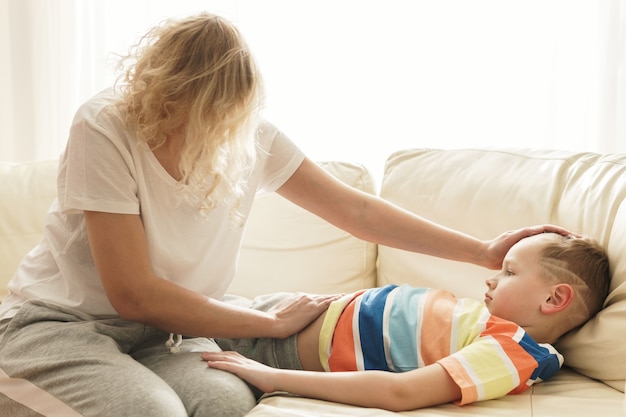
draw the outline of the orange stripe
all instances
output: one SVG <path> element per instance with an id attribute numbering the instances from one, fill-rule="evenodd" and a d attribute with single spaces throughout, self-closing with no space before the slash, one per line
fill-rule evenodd
<path id="1" fill-rule="evenodd" d="M 519 327 L 514 323 L 492 316 L 491 317 L 483 334 L 488 334 L 501 345 L 503 350 L 514 364 L 518 372 L 519 380 L 522 382 L 510 393 L 519 393 L 527 389 L 526 381 L 528 381 L 539 364 L 532 355 L 527 352 L 524 348 L 511 338 L 518 331 Z"/>
<path id="2" fill-rule="evenodd" d="M 448 356 L 438 362 L 448 373 L 461 390 L 461 399 L 454 403 L 458 405 L 465 405 L 477 401 L 478 397 L 478 392 L 475 383 L 460 362 L 452 356 Z"/>
<path id="3" fill-rule="evenodd" d="M 352 325 L 354 315 L 355 303 L 354 299 L 349 302 L 343 311 L 336 325 L 333 336 L 333 340 L 330 354 L 328 362 L 331 371 L 357 371 L 356 361 L 356 357 L 354 349 L 354 337 Z"/>
<path id="4" fill-rule="evenodd" d="M 84 417 L 79 413 L 49 393 L 43 390 L 27 380 L 19 378 L 11 378 L 0 368 L 0 392 L 9 398 L 26 407 L 46 417 Z"/>
<path id="5" fill-rule="evenodd" d="M 517 332 L 519 328 L 518 325 L 510 321 L 501 319 L 495 316 L 490 316 L 485 329 L 483 332 L 485 334 L 492 334 L 491 328 L 492 330 L 495 326 L 497 328 L 496 333 L 506 335 L 510 337 L 514 336 Z"/>
<path id="6" fill-rule="evenodd" d="M 453 295 L 447 291 L 433 290 L 432 294 L 428 296 L 424 309 L 424 317 L 422 321 L 421 341 L 420 352 L 425 365 L 431 364 L 441 359 L 450 355 L 450 349 L 453 313 L 456 302 Z"/>

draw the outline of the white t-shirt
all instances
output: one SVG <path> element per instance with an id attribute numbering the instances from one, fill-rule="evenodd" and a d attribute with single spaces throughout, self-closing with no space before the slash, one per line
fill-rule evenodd
<path id="1" fill-rule="evenodd" d="M 58 198 L 49 209 L 43 240 L 25 257 L 8 286 L 9 293 L 0 306 L 0 318 L 11 317 L 26 300 L 37 299 L 72 308 L 96 316 L 117 316 L 106 296 L 90 252 L 84 219 L 83 210 L 140 215 L 144 225 L 153 270 L 159 276 L 191 290 L 218 299 L 224 295 L 234 275 L 243 232 L 230 221 L 228 207 L 216 207 L 206 218 L 199 215 L 197 209 L 182 198 L 179 185 L 166 171 L 147 147 L 139 145 L 135 137 L 127 132 L 119 109 L 111 105 L 115 99 L 113 90 L 106 90 L 91 99 L 79 109 L 73 122 L 67 147 L 61 158 L 58 179 Z M 259 129 L 257 161 L 239 210 L 246 218 L 256 193 L 275 191 L 288 179 L 302 162 L 304 155 L 288 138 L 269 123 L 264 122 Z"/>

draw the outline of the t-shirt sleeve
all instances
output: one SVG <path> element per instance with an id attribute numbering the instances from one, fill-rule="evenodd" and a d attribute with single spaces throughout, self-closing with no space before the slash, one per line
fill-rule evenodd
<path id="1" fill-rule="evenodd" d="M 265 121 L 261 123 L 259 130 L 260 152 L 258 161 L 262 166 L 261 179 L 257 188 L 257 194 L 269 193 L 275 191 L 279 188 L 287 181 L 300 165 L 304 159 L 305 155 L 284 133 L 268 122 Z"/>
<path id="2" fill-rule="evenodd" d="M 540 345 L 535 342 L 520 328 L 518 332 L 512 334 L 508 332 L 499 333 L 483 334 L 474 342 L 455 353 L 438 361 L 462 390 L 462 399 L 456 403 L 462 405 L 478 401 L 499 398 L 508 394 L 514 394 L 522 392 L 534 383 L 550 378 L 559 370 L 563 362 L 562 356 L 550 345 Z"/>
<path id="3" fill-rule="evenodd" d="M 108 127 L 106 117 L 101 115 L 98 122 L 89 117 L 82 117 L 80 110 L 71 128 L 67 146 L 61 158 L 58 180 L 59 204 L 62 211 L 67 214 L 88 210 L 124 214 L 139 214 L 139 200 L 137 194 L 137 185 L 134 175 L 134 168 L 131 153 L 116 136 L 121 134 L 121 129 L 111 120 Z"/>

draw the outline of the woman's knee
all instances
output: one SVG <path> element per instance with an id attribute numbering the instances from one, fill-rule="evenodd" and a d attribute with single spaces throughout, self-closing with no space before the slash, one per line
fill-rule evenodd
<path id="1" fill-rule="evenodd" d="M 182 401 L 174 393 L 166 391 L 155 390 L 150 392 L 135 392 L 130 395 L 125 397 L 127 401 L 121 401 L 109 410 L 99 410 L 96 415 L 139 416 L 162 417 L 187 417 L 188 413 Z M 110 402 L 118 402 L 112 396 Z M 84 414 L 88 416 L 93 414 Z"/>
<path id="2" fill-rule="evenodd" d="M 199 346 L 193 343 L 195 339 L 185 339 L 181 347 L 181 352 L 174 354 L 167 353 L 163 354 L 163 348 L 147 348 L 135 354 L 144 366 L 164 381 L 178 396 L 185 405 L 189 416 L 203 417 L 208 416 L 242 416 L 248 413 L 256 404 L 256 397 L 247 384 L 241 379 L 230 373 L 210 368 L 202 361 L 199 348 L 203 350 L 219 349 L 212 340 L 210 344 L 205 343 Z"/>
<path id="3" fill-rule="evenodd" d="M 183 400 L 187 406 L 190 416 L 198 417 L 211 416 L 238 417 L 243 416 L 249 412 L 256 404 L 256 397 L 248 385 L 243 381 L 234 375 L 213 369 L 207 369 L 207 379 L 210 383 L 187 392 L 183 396 Z"/>

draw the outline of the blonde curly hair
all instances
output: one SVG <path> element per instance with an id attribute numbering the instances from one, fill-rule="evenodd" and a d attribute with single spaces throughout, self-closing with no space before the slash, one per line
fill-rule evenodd
<path id="1" fill-rule="evenodd" d="M 120 105 L 126 113 L 126 126 L 135 133 L 140 143 L 154 150 L 165 144 L 169 137 L 181 137 L 179 170 L 180 174 L 179 182 L 185 191 L 185 197 L 205 213 L 223 203 L 231 209 L 231 219 L 242 221 L 237 209 L 245 190 L 245 185 L 256 160 L 255 134 L 259 120 L 258 115 L 263 99 L 261 75 L 245 41 L 235 26 L 219 16 L 204 13 L 180 20 L 169 20 L 149 31 L 122 61 L 125 71 L 116 84 L 121 91 Z"/>

